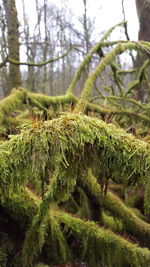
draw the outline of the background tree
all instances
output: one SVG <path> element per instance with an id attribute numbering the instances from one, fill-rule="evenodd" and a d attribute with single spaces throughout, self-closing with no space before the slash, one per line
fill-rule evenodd
<path id="1" fill-rule="evenodd" d="M 19 29 L 18 31 L 19 24 L 17 15 L 17 11 L 15 3 L 15 0 L 3 0 L 6 16 L 7 30 L 8 52 L 8 57 L 14 60 L 20 61 L 20 56 L 19 37 Z M 9 64 L 9 92 L 12 88 L 21 86 L 21 76 L 20 67 L 19 65 Z"/>
<path id="2" fill-rule="evenodd" d="M 60 55 L 65 53 L 71 46 L 73 48 L 71 52 L 56 63 L 52 62 L 46 67 L 39 68 L 35 66 L 22 67 L 22 83 L 30 90 L 34 91 L 35 89 L 40 91 L 43 90 L 50 95 L 60 94 L 65 91 L 71 81 L 74 72 L 86 53 L 88 52 L 92 42 L 93 23 L 88 16 L 88 2 L 83 0 L 83 15 L 78 19 L 81 25 L 81 29 L 78 29 L 76 23 L 73 21 L 77 20 L 71 12 L 73 11 L 67 9 L 65 2 L 61 8 L 47 1 L 43 2 L 39 1 L 35 1 L 35 8 L 36 12 L 35 17 L 35 25 L 32 25 L 32 29 L 31 31 L 30 19 L 28 16 L 28 8 L 25 1 L 22 0 L 22 5 L 23 9 L 22 18 L 20 22 L 19 33 L 18 30 L 18 21 L 13 27 L 17 26 L 15 36 L 19 35 L 20 44 L 21 51 L 27 51 L 21 56 L 28 62 L 36 63 L 41 62 L 47 58 L 44 54 L 47 54 L 51 58 L 56 58 Z M 82 78 L 77 87 L 80 92 L 79 87 L 82 87 L 84 78 L 82 74 Z M 19 66 L 11 62 L 12 69 L 19 68 Z M 1 36 L 4 43 L 5 41 L 5 36 Z M 18 60 L 17 56 L 10 59 Z M 16 56 L 18 48 L 16 44 Z M 9 81 L 6 76 L 5 82 Z M 46 29 L 41 33 L 41 29 Z M 9 25 L 5 24 L 5 28 Z M 7 54 L 5 54 L 4 59 L 5 59 Z M 74 63 L 72 65 L 72 58 Z M 12 77 L 16 77 L 13 74 Z M 63 84 L 63 87 L 59 86 Z"/>
<path id="3" fill-rule="evenodd" d="M 141 40 L 146 41 L 150 41 L 150 30 L 148 26 L 150 22 L 150 1 L 148 0 L 143 0 L 145 1 L 140 0 L 136 0 L 136 4 L 138 17 L 139 21 L 139 30 L 138 39 Z M 144 101 L 150 96 L 149 80 L 150 72 L 150 68 L 147 68 L 147 73 L 143 74 L 145 75 L 144 79 L 145 79 L 144 85 L 139 88 L 138 87 L 138 92 L 137 96 L 139 100 Z M 145 51 L 145 53 L 144 57 L 139 54 L 138 53 L 136 64 L 138 65 L 136 66 L 141 66 L 142 62 L 143 64 L 145 60 L 149 58 L 149 54 Z"/>

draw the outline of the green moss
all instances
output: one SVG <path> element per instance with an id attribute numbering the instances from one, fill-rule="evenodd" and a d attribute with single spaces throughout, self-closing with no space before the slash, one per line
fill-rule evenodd
<path id="1" fill-rule="evenodd" d="M 13 256 L 14 246 L 14 245 L 11 239 L 8 235 L 7 233 L 1 232 L 0 235 L 1 236 L 0 243 L 0 265 L 1 267 L 5 267 L 9 266 L 9 258 Z"/>
<path id="2" fill-rule="evenodd" d="M 58 213 L 58 219 L 61 223 L 65 223 L 66 227 L 66 231 L 74 237 L 79 242 L 78 246 L 80 246 L 80 259 L 87 261 L 87 266 L 91 267 L 93 266 L 97 267 L 101 264 L 105 264 L 107 266 L 126 266 L 132 262 L 132 266 L 141 267 L 141 266 L 145 267 L 149 264 L 150 256 L 150 252 L 146 249 L 142 249 L 134 245 L 120 237 L 116 235 L 110 231 L 97 226 L 94 222 L 85 222 L 80 219 L 72 217 L 68 214 L 64 213 Z"/>
<path id="3" fill-rule="evenodd" d="M 115 183 L 110 183 L 109 186 L 109 190 L 110 190 L 115 193 L 118 194 L 116 195 L 123 199 L 125 195 L 125 187 L 123 185 L 113 184 Z"/>
<path id="4" fill-rule="evenodd" d="M 23 129 L 21 133 L 0 144 L 0 196 L 1 204 L 6 213 L 10 213 L 11 218 L 19 224 L 24 233 L 26 228 L 28 229 L 23 247 L 22 259 L 24 266 L 32 266 L 41 255 L 47 251 L 46 260 L 48 257 L 50 263 L 61 263 L 71 259 L 72 260 L 77 259 L 86 261 L 88 266 L 97 266 L 104 264 L 107 266 L 113 266 L 117 265 L 123 267 L 129 265 L 132 260 L 133 266 L 147 266 L 150 259 L 150 253 L 148 249 L 143 249 L 107 230 L 92 222 L 84 220 L 93 219 L 93 213 L 90 198 L 103 207 L 102 221 L 96 220 L 98 223 L 110 228 L 115 231 L 124 231 L 138 238 L 139 243 L 150 248 L 150 228 L 149 224 L 140 219 L 138 214 L 128 207 L 116 196 L 109 192 L 105 195 L 107 187 L 107 182 L 111 178 L 113 182 L 129 187 L 133 185 L 144 185 L 146 188 L 145 205 L 148 211 L 150 205 L 149 200 L 150 148 L 148 144 L 136 138 L 111 124 L 107 124 L 103 121 L 78 114 L 66 113 L 58 118 L 47 122 L 38 121 L 34 122 L 31 129 Z M 23 188 L 28 184 L 41 181 L 44 176 L 44 180 L 50 168 L 53 174 L 49 179 L 49 185 L 42 200 L 32 194 L 29 190 L 25 192 Z M 75 216 L 73 216 L 58 210 L 61 203 L 70 199 L 75 190 L 80 185 L 82 185 L 80 189 L 80 204 L 76 206 L 77 211 Z M 87 176 L 89 167 L 93 169 L 97 179 L 91 175 Z M 10 113 L 16 106 L 12 107 Z M 82 220 L 78 218 L 76 216 L 82 217 Z"/>
<path id="5" fill-rule="evenodd" d="M 125 240 L 121 237 L 116 235 L 110 231 L 100 227 L 94 223 L 85 221 L 72 216 L 66 213 L 58 211 L 53 205 L 50 213 L 52 217 L 47 216 L 41 224 L 37 225 L 37 229 L 43 243 L 43 233 L 44 235 L 44 239 L 47 244 L 47 248 L 49 255 L 57 256 L 57 258 L 59 254 L 59 260 L 54 261 L 60 263 L 64 262 L 64 254 L 65 256 L 69 248 L 65 248 L 65 243 L 64 239 L 61 239 L 61 235 L 60 230 L 61 230 L 66 241 L 68 239 L 70 252 L 72 255 L 72 261 L 75 259 L 83 260 L 87 262 L 87 266 L 93 266 L 97 267 L 101 264 L 105 264 L 107 266 L 115 266 L 116 264 L 121 267 L 126 266 L 132 262 L 132 265 L 136 267 L 147 266 L 149 262 L 150 258 L 150 254 L 149 250 L 141 248 L 135 245 L 130 242 Z M 31 202 L 31 206 L 37 210 L 39 205 L 39 199 L 31 192 L 27 189 L 21 197 L 20 195 L 20 201 L 18 201 L 18 211 L 22 205 L 21 202 L 25 204 L 26 203 Z M 29 239 L 26 245 L 28 253 L 31 257 L 23 258 L 23 261 L 27 260 L 27 265 L 25 266 L 30 266 L 29 263 L 34 253 L 33 253 L 39 245 L 39 240 L 35 234 L 36 239 Z M 62 249 L 62 254 L 60 254 L 61 245 L 57 240 L 58 236 L 62 241 L 63 247 L 66 251 L 65 253 Z M 30 216 L 31 220 L 34 214 L 29 215 L 29 213 L 23 212 L 24 216 Z M 45 225 L 48 225 L 49 231 L 45 234 Z M 13 208 L 13 197 L 10 204 Z M 52 229 L 51 227 L 51 223 L 54 224 Z M 39 255 L 39 251 L 35 252 Z M 69 259 L 67 255 L 65 259 Z M 51 230 L 53 234 L 51 237 Z M 11 211 L 11 217 L 13 214 Z M 21 212 L 23 211 L 22 207 Z"/>
<path id="6" fill-rule="evenodd" d="M 22 107 L 23 102 L 25 102 L 26 96 L 26 91 L 24 89 L 20 88 L 21 89 L 13 89 L 11 94 L 7 97 L 1 100 L 0 103 L 0 127 L 4 128 L 3 123 L 5 122 L 5 118 L 9 115 L 14 111 Z M 2 131 L 3 133 L 3 130 Z"/>
<path id="7" fill-rule="evenodd" d="M 84 87 L 81 94 L 81 97 L 75 107 L 75 112 L 82 112 L 85 110 L 86 102 L 91 97 L 92 89 L 96 81 L 96 80 L 105 68 L 107 65 L 111 65 L 116 56 L 121 54 L 127 50 L 139 50 L 144 51 L 145 47 L 146 48 L 150 51 L 150 47 L 145 43 L 142 45 L 138 45 L 138 43 L 132 42 L 128 41 L 130 42 L 125 43 L 121 43 L 117 45 L 117 46 L 104 56 L 100 62 L 94 70 L 89 76 L 84 85 Z M 134 84 L 134 85 L 132 83 L 131 90 L 135 85 L 136 84 L 138 84 L 137 80 Z"/>
<path id="8" fill-rule="evenodd" d="M 91 200 L 89 199 L 88 198 L 86 194 L 82 188 L 78 187 L 78 194 L 79 192 L 78 203 L 79 203 L 78 210 L 76 214 L 76 216 L 84 219 L 88 219 L 91 220 L 92 218 L 93 209 L 90 206 L 90 204 Z"/>
<path id="9" fill-rule="evenodd" d="M 20 188 L 20 190 L 19 195 L 14 193 L 10 196 L 5 197 L 5 201 L 4 199 L 1 203 L 1 206 L 4 207 L 6 214 L 8 214 L 15 223 L 19 225 L 20 229 L 24 230 L 25 228 L 26 230 L 31 223 L 34 215 L 35 216 L 36 215 L 38 206 L 40 200 L 36 195 L 32 194 L 30 190 L 27 187 L 26 189 Z"/>
<path id="10" fill-rule="evenodd" d="M 53 112 L 54 114 L 56 109 L 57 111 L 57 116 L 63 111 L 58 109 L 59 106 L 64 107 L 65 105 L 65 110 L 70 108 L 71 107 L 68 108 L 68 105 L 72 106 L 77 101 L 75 96 L 71 94 L 60 96 L 53 97 L 40 94 L 35 94 L 27 92 L 26 90 L 22 88 L 17 88 L 19 89 L 13 89 L 10 95 L 0 101 L 0 134 L 9 134 L 12 128 L 12 133 L 17 127 L 19 128 L 23 127 L 25 125 L 30 125 L 31 123 L 32 118 L 35 119 L 35 117 L 39 120 L 43 120 L 45 117 L 50 118 L 50 112 L 49 108 L 51 107 L 53 108 Z M 53 115 L 53 117 L 57 117 L 56 116 Z"/>
<path id="11" fill-rule="evenodd" d="M 48 234 L 49 240 L 47 241 L 49 246 L 50 255 L 49 256 L 51 262 L 59 263 L 60 262 L 64 262 L 70 258 L 68 245 L 61 230 L 60 226 L 55 217 L 55 209 L 51 209 L 44 218 L 40 221 L 39 221 L 36 216 L 35 218 L 32 225 L 28 231 L 27 230 L 25 241 L 23 246 L 22 255 L 22 266 L 32 266 L 32 263 L 34 259 L 41 251 L 45 243 L 47 234 Z"/>
<path id="12" fill-rule="evenodd" d="M 147 112 L 145 112 L 145 104 L 141 107 L 140 112 L 136 111 L 135 110 L 130 108 L 130 109 L 112 107 L 108 106 L 103 106 L 86 102 L 85 103 L 85 112 L 89 111 L 99 114 L 97 115 L 101 114 L 104 118 L 105 115 L 112 116 L 118 115 L 120 117 L 120 121 L 118 118 L 119 125 L 121 125 L 121 123 L 124 120 L 127 125 L 127 120 L 128 118 L 130 122 L 129 126 L 134 120 L 134 123 L 140 122 L 143 125 L 149 127 L 150 123 L 149 112 L 149 107 L 146 108 Z M 142 114 L 141 110 L 143 110 L 144 111 Z M 140 104 L 139 102 L 139 104 L 138 107 Z M 131 119 L 132 117 L 132 121 Z"/>
<path id="13" fill-rule="evenodd" d="M 134 185 L 148 182 L 149 168 L 150 164 L 149 149 L 149 145 L 141 140 L 136 139 L 131 135 L 127 134 L 125 131 L 115 127 L 114 125 L 108 124 L 100 120 L 79 115 L 74 115 L 68 113 L 57 119 L 44 123 L 40 122 L 33 125 L 33 129 L 27 131 L 23 131 L 21 134 L 14 137 L 0 146 L 0 165 L 1 187 L 10 190 L 13 186 L 16 190 L 19 186 L 19 184 L 24 184 L 33 180 L 34 179 L 40 180 L 45 173 L 47 166 L 50 162 L 50 158 L 53 158 L 56 169 L 54 177 L 51 182 L 51 199 L 54 198 L 54 192 L 59 192 L 58 197 L 62 200 L 61 192 L 64 194 L 63 198 L 65 199 L 65 190 L 73 190 L 75 183 L 76 175 L 78 166 L 71 167 L 73 162 L 77 162 L 81 154 L 81 161 L 84 154 L 83 161 L 86 161 L 86 156 L 88 152 L 94 150 L 96 154 L 101 166 L 103 166 L 103 176 L 109 177 L 116 182 L 129 186 L 130 184 Z M 87 158 L 89 166 L 94 154 L 90 153 Z M 66 175 L 71 178 L 69 183 L 69 179 L 65 179 Z M 65 189 L 63 193 L 63 183 Z M 59 187 L 55 186 L 59 183 Z"/>
<path id="14" fill-rule="evenodd" d="M 76 102 L 76 97 L 71 94 L 64 95 L 60 96 L 56 96 L 54 97 L 40 94 L 32 93 L 28 93 L 28 98 L 30 102 L 31 100 L 31 104 L 34 106 L 36 106 L 40 109 L 43 109 L 48 108 L 53 105 L 53 106 L 57 104 L 59 105 L 60 104 L 72 103 Z"/>
<path id="15" fill-rule="evenodd" d="M 78 81 L 80 78 L 83 72 L 86 67 L 90 62 L 94 53 L 98 53 L 98 52 L 104 44 L 103 43 L 110 35 L 115 28 L 119 26 L 123 26 L 125 23 L 126 22 L 122 22 L 118 24 L 109 29 L 101 39 L 100 42 L 99 42 L 91 49 L 90 53 L 86 55 L 83 61 L 80 65 L 76 72 L 72 81 L 69 87 L 66 92 L 66 96 L 67 95 L 71 93 L 72 95 L 75 86 Z M 109 47 L 112 44 L 108 43 L 107 43 Z"/>
<path id="16" fill-rule="evenodd" d="M 95 197 L 95 198 L 98 202 L 102 204 L 105 210 L 109 211 L 112 216 L 121 219 L 123 226 L 124 229 L 131 234 L 132 234 L 137 237 L 139 241 L 143 244 L 143 243 L 150 247 L 150 225 L 138 217 L 134 211 L 130 208 L 125 205 L 119 198 L 110 192 L 107 192 L 106 196 L 103 194 L 100 186 L 97 182 L 97 179 L 89 173 L 89 176 L 83 177 L 84 178 L 80 177 L 80 181 L 82 179 L 82 183 L 85 189 L 88 193 L 91 198 Z"/>
<path id="17" fill-rule="evenodd" d="M 115 232 L 122 232 L 124 228 L 122 221 L 118 219 L 111 216 L 105 212 L 103 210 L 102 217 L 102 223 L 105 227 L 110 229 Z"/>

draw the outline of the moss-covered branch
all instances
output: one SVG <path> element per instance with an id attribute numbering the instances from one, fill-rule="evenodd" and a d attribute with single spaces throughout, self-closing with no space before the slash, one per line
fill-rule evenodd
<path id="1" fill-rule="evenodd" d="M 102 190 L 97 180 L 92 174 L 89 170 L 88 176 L 84 177 L 79 177 L 80 181 L 85 189 L 87 193 L 89 198 L 93 198 L 99 203 L 108 211 L 115 217 L 116 217 L 120 218 L 123 223 L 125 228 L 128 233 L 132 234 L 136 237 L 144 244 L 146 244 L 150 249 L 150 225 L 138 217 L 131 208 L 128 207 L 120 200 L 121 199 L 113 194 L 114 193 L 108 192 L 105 196 L 102 192 Z"/>
<path id="2" fill-rule="evenodd" d="M 51 162 L 51 153 L 53 156 L 53 163 L 55 167 L 57 166 L 59 173 L 58 180 L 60 188 L 62 186 L 60 182 L 61 178 L 61 171 L 64 185 L 64 189 L 67 181 L 67 172 L 72 173 L 71 169 L 72 160 L 77 161 L 80 154 L 82 155 L 84 151 L 97 151 L 97 156 L 100 163 L 99 168 L 103 170 L 104 176 L 110 177 L 115 181 L 122 183 L 128 186 L 131 184 L 148 183 L 148 177 L 150 169 L 150 159 L 149 155 L 150 149 L 148 144 L 140 140 L 135 139 L 132 135 L 127 134 L 125 131 L 115 127 L 114 125 L 108 124 L 100 120 L 79 115 L 68 114 L 44 123 L 40 122 L 35 124 L 32 129 L 25 131 L 8 141 L 5 141 L 0 147 L 0 174 L 1 178 L 0 183 L 3 190 L 14 188 L 13 190 L 17 189 L 17 185 L 25 183 L 34 179 L 40 179 L 41 176 L 45 174 L 45 166 Z M 87 152 L 88 158 L 93 161 L 94 154 Z M 59 171 L 58 158 L 65 171 L 65 175 L 62 168 Z M 55 193 L 60 198 L 57 186 Z M 83 160 L 86 160 L 86 152 L 85 157 Z M 90 160 L 88 164 L 90 165 Z"/>
<path id="3" fill-rule="evenodd" d="M 77 70 L 71 83 L 66 93 L 68 94 L 73 93 L 73 90 L 77 82 L 81 76 L 82 73 L 85 67 L 91 60 L 94 53 L 98 52 L 101 47 L 110 46 L 115 44 L 119 42 L 118 41 L 116 42 L 109 42 L 105 43 L 105 41 L 110 35 L 115 28 L 119 26 L 123 26 L 125 22 L 122 22 L 114 26 L 105 33 L 105 35 L 101 38 L 100 42 L 97 43 L 92 49 L 89 54 L 87 54 Z"/>
<path id="4" fill-rule="evenodd" d="M 89 267 L 95 266 L 99 266 L 99 264 L 104 264 L 107 266 L 115 266 L 117 263 L 117 266 L 125 266 L 130 265 L 131 261 L 133 266 L 141 266 L 145 267 L 149 262 L 150 258 L 150 254 L 149 250 L 140 248 L 136 246 L 116 235 L 109 230 L 99 227 L 95 223 L 89 222 L 84 222 L 83 220 L 75 218 L 66 213 L 60 213 L 58 212 L 57 216 L 60 223 L 64 223 L 66 226 L 66 231 L 74 236 L 77 241 L 78 239 L 80 245 L 82 249 L 80 252 L 80 259 L 81 259 L 88 263 Z"/>
<path id="5" fill-rule="evenodd" d="M 59 96 L 50 96 L 39 94 L 29 92 L 22 88 L 19 89 L 14 89 L 10 95 L 6 98 L 0 101 L 0 129 L 1 133 L 5 133 L 7 128 L 21 126 L 23 123 L 31 125 L 32 123 L 31 118 L 29 113 L 32 115 L 32 107 L 35 107 L 42 111 L 46 112 L 46 115 L 49 111 L 47 110 L 52 107 L 53 111 L 59 113 L 59 107 L 61 112 L 66 110 L 69 104 L 71 110 L 76 103 L 77 99 L 74 95 L 70 94 Z M 124 98 L 116 96 L 105 96 L 109 100 L 120 100 L 125 101 L 131 103 L 136 106 L 139 107 L 140 111 L 143 109 L 143 113 L 130 109 L 125 109 L 121 108 L 121 109 L 110 107 L 106 107 L 99 105 L 86 102 L 85 111 L 90 111 L 98 113 L 103 116 L 107 114 L 112 115 L 118 114 L 123 116 L 134 117 L 136 120 L 141 121 L 148 125 L 150 124 L 149 113 L 149 105 L 142 104 L 133 99 L 128 98 Z M 26 118 L 20 117 L 21 110 L 26 108 L 29 112 L 26 112 Z M 17 112 L 14 119 L 13 115 L 16 110 Z M 102 94 L 100 96 L 106 98 Z M 41 114 L 41 120 L 42 118 L 42 112 Z"/>
<path id="6" fill-rule="evenodd" d="M 75 112 L 80 112 L 84 111 L 85 106 L 85 102 L 88 101 L 88 100 L 91 95 L 92 89 L 96 80 L 103 70 L 105 69 L 106 65 L 107 65 L 111 64 L 116 56 L 117 55 L 121 54 L 127 50 L 141 50 L 143 51 L 145 47 L 150 50 L 150 46 L 147 44 L 143 44 L 143 46 L 141 47 L 138 42 L 138 44 L 134 42 L 126 42 L 128 43 L 119 44 L 104 57 L 103 57 L 101 61 L 95 69 L 91 74 L 86 81 L 83 89 L 82 92 L 80 100 L 78 102 L 75 107 Z"/>
<path id="7" fill-rule="evenodd" d="M 150 119 L 148 115 L 141 114 L 140 112 L 135 111 L 131 109 L 116 108 L 106 107 L 99 105 L 86 102 L 85 103 L 85 111 L 89 111 L 94 112 L 100 114 L 104 116 L 105 115 L 122 115 L 122 119 L 124 115 L 125 116 L 134 118 L 140 122 L 141 121 L 145 126 L 145 124 L 149 125 L 150 123 Z M 147 112 L 149 111 L 149 107 L 147 107 Z M 144 111 L 144 107 L 143 105 L 143 109 Z M 146 110 L 146 107 L 145 108 Z"/>
<path id="8" fill-rule="evenodd" d="M 11 266 L 35 267 L 66 263 L 85 263 L 87 267 L 112 266 L 124 267 L 128 266 L 139 267 L 148 266 L 150 261 L 150 224 L 145 221 L 146 216 L 141 216 L 122 202 L 120 198 L 110 192 L 109 182 L 131 189 L 133 186 L 142 187 L 142 209 L 149 214 L 150 210 L 150 144 L 138 139 L 119 128 L 96 118 L 85 116 L 80 113 L 91 111 L 98 112 L 105 120 L 105 114 L 114 115 L 118 114 L 115 119 L 125 116 L 135 119 L 150 126 L 149 109 L 149 104 L 144 105 L 133 99 L 124 97 L 145 79 L 145 71 L 149 63 L 148 59 L 142 66 L 136 80 L 128 86 L 128 92 L 119 76 L 118 66 L 114 62 L 115 57 L 127 50 L 139 50 L 150 55 L 150 45 L 146 42 L 104 42 L 116 26 L 111 28 L 86 57 L 79 67 L 70 86 L 65 95 L 52 97 L 28 92 L 21 88 L 13 90 L 9 96 L 0 102 L 0 127 L 4 129 L 13 125 L 16 132 L 7 131 L 7 140 L 5 141 L 1 128 L 0 155 L 0 211 L 2 219 L 0 223 L 1 231 L 12 239 L 14 249 L 13 254 L 7 253 Z M 115 96 L 115 87 L 110 91 L 113 95 L 105 97 L 100 91 L 101 97 L 110 101 L 110 107 L 102 106 L 88 102 L 91 97 L 91 90 L 96 80 L 105 68 L 107 64 L 111 66 L 115 83 L 121 96 Z M 104 47 L 114 46 L 112 50 L 107 55 L 101 54 L 101 61 L 86 81 L 80 98 L 78 100 L 73 94 L 73 90 L 85 67 L 91 60 L 93 53 L 100 53 Z M 46 65 L 52 60 L 36 64 L 28 63 L 24 65 L 36 66 Z M 114 103 L 120 104 L 122 100 L 126 104 L 119 109 Z M 17 233 L 18 240 L 14 243 L 15 238 L 13 232 Z M 7 229 L 8 221 L 13 230 Z M 11 60 L 13 64 L 24 64 Z M 0 66 L 6 64 L 6 59 Z M 2 250 L 0 242 L 0 255 Z M 92 173 L 87 171 L 91 169 Z"/>
<path id="9" fill-rule="evenodd" d="M 119 23 L 109 29 L 104 35 L 101 39 L 101 42 L 104 42 L 106 39 L 107 41 L 107 39 L 110 35 L 116 28 L 117 27 L 121 27 L 125 25 L 126 25 L 127 22 L 125 21 L 123 21 Z"/>
<path id="10" fill-rule="evenodd" d="M 107 95 L 109 96 L 102 94 L 100 91 L 100 95 L 93 98 L 92 97 L 92 101 L 93 101 L 98 98 L 107 99 L 108 101 L 111 100 L 118 101 L 118 100 L 122 102 L 126 102 L 131 103 L 135 106 L 139 107 L 140 108 L 140 112 L 142 112 L 142 110 L 149 112 L 150 110 L 150 106 L 145 104 L 143 104 L 139 101 L 137 101 L 134 99 L 126 97 L 123 96 L 123 97 L 112 95 Z M 108 88 L 109 90 L 109 87 Z M 131 111 L 132 113 L 132 110 Z"/>
<path id="11" fill-rule="evenodd" d="M 36 107 L 39 111 L 44 111 L 47 115 L 49 107 L 52 107 L 54 111 L 55 112 L 59 113 L 59 107 L 63 109 L 66 105 L 70 105 L 70 110 L 74 104 L 75 104 L 77 100 L 76 97 L 70 94 L 59 96 L 49 96 L 40 94 L 32 93 L 29 92 L 23 88 L 19 88 L 17 89 L 13 89 L 10 95 L 4 99 L 0 100 L 0 133 L 6 133 L 7 129 L 8 129 L 15 126 L 15 127 L 19 126 L 20 127 L 24 122 L 27 123 L 31 124 L 30 119 L 30 112 L 32 116 L 32 108 Z M 23 109 L 25 109 L 29 111 L 25 118 L 25 122 L 23 117 L 19 117 Z M 15 113 L 15 117 L 14 119 L 14 115 Z"/>
<path id="12" fill-rule="evenodd" d="M 70 48 L 66 53 L 62 54 L 62 55 L 55 58 L 50 59 L 45 61 L 36 63 L 34 62 L 22 62 L 12 59 L 8 57 L 5 58 L 3 62 L 0 63 L 0 68 L 6 65 L 6 63 L 10 63 L 14 65 L 21 65 L 32 66 L 41 67 L 53 62 L 57 61 L 63 58 L 68 55 L 68 54 L 71 50 L 73 48 Z"/>
<path id="13" fill-rule="evenodd" d="M 77 261 L 85 261 L 89 267 L 92 266 L 99 266 L 99 264 L 103 264 L 107 265 L 112 266 L 117 263 L 118 266 L 127 266 L 132 260 L 132 265 L 136 267 L 140 266 L 144 267 L 148 265 L 150 258 L 150 253 L 148 249 L 141 248 L 135 245 L 110 231 L 98 226 L 92 222 L 87 222 L 78 218 L 74 217 L 55 208 L 51 208 L 51 213 L 53 216 L 54 221 L 50 223 L 57 223 L 59 226 L 58 232 L 61 230 L 64 237 L 70 244 L 69 248 L 72 258 L 68 258 L 67 254 L 65 260 L 61 255 L 59 250 L 55 252 L 58 257 L 56 260 L 57 263 L 62 263 L 66 260 Z M 25 221 L 28 228 L 33 217 L 38 210 L 38 207 L 40 203 L 40 199 L 34 195 L 31 191 L 27 190 L 28 191 L 22 191 L 22 194 L 14 196 L 9 201 L 9 197 L 5 202 L 2 203 L 6 211 L 14 221 L 19 222 L 19 226 L 24 225 Z M 32 253 L 35 248 L 34 243 L 38 244 L 38 240 L 30 239 L 28 246 L 26 251 L 24 250 L 23 254 L 29 250 L 30 252 L 27 258 L 22 258 L 24 266 L 33 266 L 31 262 L 35 263 L 35 254 L 31 261 Z M 52 242 L 51 238 L 50 233 L 44 237 L 44 241 L 47 245 L 48 255 L 51 255 L 58 246 L 54 241 Z M 74 246 L 75 242 L 79 243 L 77 247 Z M 49 218 L 49 224 L 50 222 L 50 216 Z M 51 240 L 52 245 L 49 241 Z M 69 240 L 71 235 L 71 240 Z M 79 249 L 79 245 L 80 247 L 80 252 Z M 38 254 L 40 253 L 38 250 Z M 65 249 L 65 243 L 64 246 Z"/>
<path id="14" fill-rule="evenodd" d="M 127 70 L 121 69 L 117 71 L 117 74 L 120 75 L 132 74 L 136 72 L 136 68 Z"/>
<path id="15" fill-rule="evenodd" d="M 149 59 L 145 60 L 145 61 L 138 72 L 137 79 L 132 81 L 128 84 L 128 89 L 126 93 L 125 92 L 125 97 L 134 89 L 138 87 L 139 85 L 140 87 L 142 82 L 145 78 L 145 72 L 148 67 L 150 64 L 150 60 Z"/>
<path id="16" fill-rule="evenodd" d="M 77 100 L 75 96 L 71 94 L 64 95 L 60 96 L 49 96 L 40 94 L 32 93 L 28 93 L 28 97 L 32 104 L 33 101 L 33 105 L 37 105 L 34 103 L 38 103 L 42 105 L 43 107 L 48 108 L 52 105 L 56 105 L 63 104 L 61 105 L 68 103 L 72 104 L 76 102 Z"/>
<path id="17" fill-rule="evenodd" d="M 27 94 L 25 90 L 21 88 L 19 89 L 14 89 L 11 94 L 7 97 L 0 101 L 0 126 L 3 130 L 3 125 L 6 118 L 6 116 L 10 115 L 14 110 L 22 108 L 23 104 L 24 102 L 25 104 Z"/>

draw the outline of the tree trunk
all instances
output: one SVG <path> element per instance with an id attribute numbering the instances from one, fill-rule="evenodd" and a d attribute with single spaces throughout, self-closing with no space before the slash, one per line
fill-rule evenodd
<path id="1" fill-rule="evenodd" d="M 136 5 L 139 22 L 139 31 L 138 38 L 139 40 L 150 41 L 150 27 L 149 29 L 150 21 L 150 0 L 136 0 Z M 145 78 L 143 84 L 139 87 L 141 88 L 137 88 L 137 98 L 143 102 L 145 102 L 148 96 L 150 96 L 150 89 L 146 80 L 150 80 L 148 79 L 150 76 L 150 68 L 148 68 L 147 71 L 146 75 L 145 73 Z M 149 54 L 148 56 L 146 52 L 144 56 L 139 53 L 137 54 L 136 67 L 138 67 L 142 66 L 142 65 L 147 58 L 149 58 Z M 147 75 L 147 79 L 146 77 Z"/>
<path id="2" fill-rule="evenodd" d="M 16 7 L 15 0 L 3 0 L 3 2 L 6 14 L 6 18 L 8 35 L 8 54 L 9 58 L 19 61 L 20 61 L 19 48 L 19 29 L 18 31 L 19 24 L 18 20 Z M 20 66 L 18 65 L 9 64 L 9 89 L 10 91 L 13 87 L 17 87 L 21 86 L 21 77 Z"/>
<path id="3" fill-rule="evenodd" d="M 150 23 L 150 0 L 136 0 L 136 4 L 137 12 L 139 20 L 140 26 L 138 38 L 140 40 L 150 41 L 150 28 L 148 27 Z"/>

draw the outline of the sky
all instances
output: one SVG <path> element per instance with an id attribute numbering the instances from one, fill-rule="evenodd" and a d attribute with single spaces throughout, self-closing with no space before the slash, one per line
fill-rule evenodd
<path id="1" fill-rule="evenodd" d="M 120 0 L 112 0 L 114 1 L 108 0 L 102 0 L 99 2 L 102 2 L 102 8 L 100 11 L 100 15 L 101 15 L 103 19 L 100 20 L 101 26 L 102 28 L 107 30 L 108 29 L 113 25 L 114 25 L 123 20 L 122 5 L 122 1 Z M 137 40 L 138 33 L 138 29 L 139 25 L 138 26 L 138 21 L 135 4 L 135 0 L 124 0 L 125 14 L 126 19 L 128 22 L 128 32 L 131 40 Z"/>
<path id="2" fill-rule="evenodd" d="M 109 28 L 122 21 L 123 21 L 122 4 L 122 0 L 87 0 L 88 2 L 88 14 L 91 18 L 95 17 L 96 19 L 96 26 L 95 24 L 97 36 L 108 30 Z M 130 38 L 130 39 L 135 41 L 137 40 L 138 32 L 138 26 L 139 28 L 138 21 L 136 12 L 135 1 L 136 0 L 124 0 L 125 14 L 126 19 L 128 22 L 128 31 Z M 62 1 L 66 2 L 66 8 L 71 6 L 72 11 L 76 16 L 77 17 L 82 16 L 83 12 L 83 0 L 49 0 L 49 2 L 56 4 L 61 5 Z M 25 0 L 25 2 L 28 8 L 28 14 L 30 23 L 33 24 L 34 18 L 34 6 L 35 0 Z M 18 8 L 18 13 L 21 13 L 22 7 L 22 1 L 18 0 L 16 0 L 17 10 Z M 113 39 L 114 38 L 115 39 L 119 38 L 120 31 L 119 30 L 114 33 Z M 41 3 L 45 1 L 41 0 Z"/>

